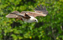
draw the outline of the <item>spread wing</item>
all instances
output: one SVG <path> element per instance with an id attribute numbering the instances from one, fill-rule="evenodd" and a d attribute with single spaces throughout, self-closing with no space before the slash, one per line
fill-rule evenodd
<path id="1" fill-rule="evenodd" d="M 8 18 L 17 18 L 18 16 L 14 14 L 11 13 L 18 13 L 16 14 L 20 13 L 18 11 L 14 11 L 5 16 Z"/>
<path id="2" fill-rule="evenodd" d="M 5 16 L 8 18 L 24 18 L 29 19 L 31 17 L 29 16 L 25 13 L 22 14 L 17 11 L 13 11 L 15 12 L 12 12 Z"/>
<path id="3" fill-rule="evenodd" d="M 22 17 L 28 19 L 30 18 L 30 16 L 36 17 L 39 16 L 45 16 L 49 13 L 48 12 L 45 7 L 46 6 L 42 7 L 42 5 L 38 6 L 37 6 L 34 11 L 36 12 L 24 11 L 23 10 L 20 14 L 18 11 L 13 11 L 15 12 L 10 13 L 7 15 L 6 16 L 6 17 L 11 18 L 21 18 Z"/>
<path id="4" fill-rule="evenodd" d="M 49 13 L 48 12 L 45 7 L 46 6 L 42 7 L 42 5 L 38 6 L 37 5 L 37 9 L 36 7 L 34 11 L 36 12 L 24 11 L 22 11 L 21 14 L 22 14 L 26 13 L 27 15 L 35 17 L 40 16 L 45 16 Z"/>
<path id="5" fill-rule="evenodd" d="M 45 5 L 43 8 L 42 5 L 38 6 L 37 5 L 37 9 L 36 7 L 34 11 L 39 15 L 35 15 L 38 16 L 46 16 L 48 14 L 48 10 L 47 12 Z"/>

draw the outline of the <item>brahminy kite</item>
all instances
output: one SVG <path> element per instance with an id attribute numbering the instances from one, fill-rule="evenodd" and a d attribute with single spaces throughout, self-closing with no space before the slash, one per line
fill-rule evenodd
<path id="1" fill-rule="evenodd" d="M 10 13 L 7 15 L 5 16 L 8 18 L 16 18 L 23 21 L 30 23 L 34 22 L 38 22 L 38 20 L 34 17 L 41 16 L 45 16 L 49 13 L 48 12 L 45 7 L 46 6 L 42 7 L 42 5 L 40 5 L 38 6 L 34 9 L 35 12 L 26 11 L 22 11 L 21 13 L 17 11 L 14 11 Z"/>

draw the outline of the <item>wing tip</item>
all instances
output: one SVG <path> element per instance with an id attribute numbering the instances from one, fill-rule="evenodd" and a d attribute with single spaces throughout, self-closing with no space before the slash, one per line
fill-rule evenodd
<path id="1" fill-rule="evenodd" d="M 46 14 L 43 15 L 44 17 L 48 15 Z"/>
<path id="2" fill-rule="evenodd" d="M 7 17 L 7 16 L 8 15 L 4 16 Z"/>
<path id="3" fill-rule="evenodd" d="M 37 4 L 37 8 L 36 6 L 34 10 L 37 10 L 42 11 L 44 11 L 42 10 L 47 11 L 45 6 L 43 7 L 40 3 L 39 7 Z"/>
<path id="4" fill-rule="evenodd" d="M 9 14 L 8 14 L 4 17 L 8 17 Z"/>
<path id="5" fill-rule="evenodd" d="M 10 15 L 9 14 L 4 17 L 11 18 L 9 17 Z"/>

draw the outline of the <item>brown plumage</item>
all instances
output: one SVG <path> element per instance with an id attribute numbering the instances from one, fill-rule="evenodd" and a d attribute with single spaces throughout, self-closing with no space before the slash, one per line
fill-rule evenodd
<path id="1" fill-rule="evenodd" d="M 42 5 L 39 6 L 37 6 L 34 10 L 35 12 L 26 11 L 22 11 L 21 13 L 17 11 L 13 11 L 15 12 L 10 13 L 7 15 L 5 16 L 9 18 L 14 18 L 23 19 L 21 20 L 26 21 L 27 19 L 27 23 L 30 19 L 31 21 L 31 17 L 34 21 L 35 19 L 38 20 L 34 17 L 41 16 L 45 16 L 49 13 L 48 12 L 45 7 L 46 6 L 42 7 Z"/>

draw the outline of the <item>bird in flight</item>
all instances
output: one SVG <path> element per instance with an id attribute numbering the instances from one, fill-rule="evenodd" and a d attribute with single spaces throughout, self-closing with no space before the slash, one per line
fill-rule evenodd
<path id="1" fill-rule="evenodd" d="M 5 16 L 8 18 L 16 18 L 23 21 L 30 23 L 34 22 L 38 22 L 38 20 L 34 17 L 41 16 L 45 16 L 49 13 L 48 12 L 45 7 L 46 6 L 42 7 L 42 5 L 40 5 L 38 6 L 33 10 L 36 12 L 26 11 L 22 11 L 21 13 L 17 11 L 14 11 L 10 13 L 7 15 Z"/>

